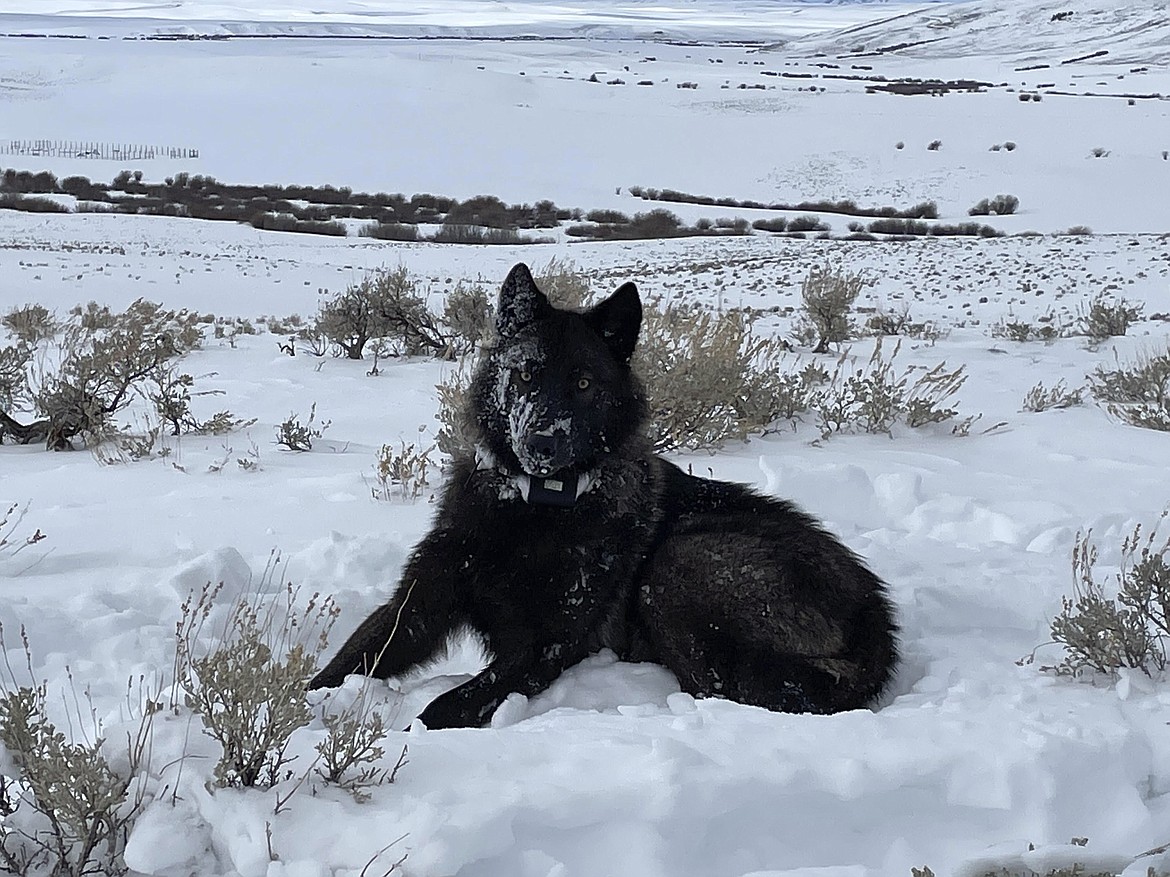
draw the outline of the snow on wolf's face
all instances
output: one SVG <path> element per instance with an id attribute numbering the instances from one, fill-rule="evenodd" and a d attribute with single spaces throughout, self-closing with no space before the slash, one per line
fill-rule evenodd
<path id="1" fill-rule="evenodd" d="M 641 307 L 632 283 L 588 312 L 578 313 L 555 309 L 535 285 L 525 265 L 514 267 L 501 291 L 497 323 L 498 342 L 478 368 L 472 390 L 475 417 L 489 450 L 502 462 L 533 476 L 546 476 L 568 468 L 590 468 L 599 456 L 612 451 L 642 427 L 643 402 L 628 366 L 640 323 Z"/>

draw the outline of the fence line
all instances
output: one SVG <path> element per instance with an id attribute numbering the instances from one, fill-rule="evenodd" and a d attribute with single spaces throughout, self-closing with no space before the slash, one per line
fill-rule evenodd
<path id="1" fill-rule="evenodd" d="M 199 149 L 186 147 L 52 140 L 14 140 L 0 141 L 0 154 L 28 156 L 83 158 L 123 161 L 149 160 L 158 158 L 181 159 L 194 159 L 199 157 Z"/>

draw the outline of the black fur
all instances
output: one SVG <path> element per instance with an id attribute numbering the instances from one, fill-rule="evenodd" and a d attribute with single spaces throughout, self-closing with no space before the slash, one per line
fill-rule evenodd
<path id="1" fill-rule="evenodd" d="M 395 596 L 361 624 L 310 687 L 336 686 L 352 671 L 386 679 L 433 658 L 453 630 L 468 626 L 482 635 L 494 658 L 478 676 L 433 701 L 420 717 L 429 728 L 482 725 L 510 691 L 532 695 L 546 688 L 563 670 L 604 646 L 626 659 L 658 661 L 675 672 L 684 691 L 787 711 L 834 712 L 869 705 L 890 681 L 897 659 L 896 625 L 883 583 L 851 552 L 795 506 L 734 484 L 695 478 L 651 453 L 645 434 L 646 406 L 640 384 L 629 368 L 642 317 L 635 285 L 630 283 L 584 314 L 555 309 L 538 289 L 525 265 L 515 266 L 501 289 L 496 344 L 483 355 L 472 382 L 470 414 L 482 445 L 478 458 L 457 460 L 444 488 L 433 528 L 412 553 Z M 564 508 L 538 503 L 527 485 L 551 483 L 588 488 Z"/>

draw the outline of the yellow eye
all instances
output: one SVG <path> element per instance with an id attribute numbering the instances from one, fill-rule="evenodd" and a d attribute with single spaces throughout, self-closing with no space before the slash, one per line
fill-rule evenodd
<path id="1" fill-rule="evenodd" d="M 526 383 L 530 383 L 532 379 L 532 375 L 531 372 L 525 369 L 520 369 L 517 374 L 521 382 Z"/>
<path id="2" fill-rule="evenodd" d="M 577 385 L 578 389 L 583 391 L 587 389 L 591 386 L 591 382 L 589 378 L 582 377 L 578 380 Z"/>

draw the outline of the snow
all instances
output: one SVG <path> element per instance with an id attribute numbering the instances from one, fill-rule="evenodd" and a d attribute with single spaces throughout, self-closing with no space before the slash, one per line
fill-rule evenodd
<path id="1" fill-rule="evenodd" d="M 329 239 L 172 218 L 0 211 L 0 310 L 33 300 L 62 312 L 89 299 L 121 308 L 139 297 L 226 317 L 313 315 L 323 289 L 338 291 L 374 267 L 405 265 L 438 303 L 462 279 L 498 285 L 514 262 L 567 258 L 596 275 L 600 292 L 634 279 L 645 297 L 764 309 L 760 331 L 788 332 L 807 268 L 833 257 L 870 276 L 863 306 L 909 310 L 949 332 L 935 344 L 904 342 L 899 363 L 967 367 L 959 411 L 982 416 L 965 439 L 939 428 L 819 440 L 813 424 L 675 460 L 701 474 L 756 484 L 817 514 L 888 581 L 901 618 L 904 666 L 879 708 L 831 716 L 783 715 L 683 694 L 665 669 L 594 655 L 535 698 L 510 697 L 484 730 L 393 731 L 385 743 L 387 768 L 406 744 L 409 762 L 365 803 L 309 778 L 276 814 L 272 794 L 206 787 L 218 749 L 186 711 L 157 715 L 149 803 L 131 835 L 126 858 L 136 874 L 310 877 L 383 873 L 404 854 L 403 874 L 471 877 L 901 875 L 927 864 L 940 876 L 1085 864 L 1143 875 L 1167 857 L 1133 857 L 1170 839 L 1170 687 L 1137 673 L 1071 682 L 1040 671 L 1060 650 L 1041 646 L 1037 663 L 1016 663 L 1041 645 L 1071 583 L 1069 555 L 1077 531 L 1093 530 L 1103 571 L 1116 567 L 1120 539 L 1167 508 L 1169 435 L 1122 425 L 1096 406 L 1022 413 L 1022 396 L 1039 381 L 1080 386 L 1095 366 L 1166 345 L 1170 322 L 1149 319 L 1093 350 L 1080 339 L 1021 344 L 990 336 L 1001 318 L 1073 320 L 1091 296 L 1106 290 L 1146 304 L 1146 315 L 1170 311 L 1167 101 L 1050 92 L 1170 93 L 1162 43 L 1136 35 L 1103 58 L 1057 70 L 1016 71 L 1043 56 L 1055 64 L 1084 48 L 1048 34 L 1049 5 L 990 1 L 932 7 L 928 14 L 1014 22 L 1014 30 L 990 29 L 978 56 L 962 40 L 859 60 L 813 54 L 855 38 L 820 34 L 779 47 L 723 42 L 749 28 L 770 42 L 831 26 L 869 25 L 866 41 L 891 46 L 930 26 L 895 4 L 544 4 L 416 5 L 338 3 L 322 18 L 301 2 L 140 4 L 9 0 L 0 32 L 80 33 L 94 39 L 0 39 L 0 140 L 50 138 L 198 146 L 200 159 L 140 162 L 149 180 L 184 170 L 234 182 L 330 183 L 359 189 L 555 200 L 559 206 L 650 210 L 624 188 L 636 184 L 765 201 L 849 197 L 876 206 L 936 199 L 944 222 L 962 221 L 974 201 L 1003 191 L 1020 196 L 1020 214 L 979 220 L 1042 236 L 875 243 L 766 237 L 478 247 Z M 277 588 L 268 565 L 306 590 L 334 594 L 341 609 L 335 644 L 391 593 L 409 550 L 429 527 L 430 503 L 372 500 L 377 449 L 434 437 L 437 383 L 452 366 L 422 359 L 370 363 L 281 353 L 271 333 L 208 342 L 183 363 L 214 396 L 194 400 L 201 417 L 225 407 L 257 424 L 225 438 L 167 438 L 168 458 L 104 466 L 91 454 L 0 446 L 0 501 L 30 504 L 20 533 L 40 528 L 49 538 L 0 562 L 0 614 L 13 667 L 23 666 L 13 632 L 25 626 L 57 719 L 71 678 L 89 691 L 113 750 L 127 726 L 127 679 L 168 691 L 180 601 L 208 582 L 225 582 L 224 597 Z M 450 661 L 389 685 L 352 679 L 329 700 L 344 704 L 366 692 L 394 729 L 480 664 L 475 643 L 459 641 Z M 939 97 L 864 94 L 864 82 L 823 78 L 857 62 L 884 76 L 968 76 L 1045 94 L 1027 105 L 1005 89 Z M 224 29 L 259 33 L 330 26 L 404 39 L 97 40 L 96 36 Z M 305 455 L 277 449 L 273 426 L 313 405 L 330 427 Z M 123 166 L 102 161 L 2 155 L 0 164 L 110 180 Z M 294 770 L 306 771 L 324 729 L 319 721 L 293 736 Z M 667 204 L 688 219 L 759 212 Z M 415 40 L 423 27 L 464 27 L 461 40 Z M 656 27 L 691 37 L 688 45 L 640 38 Z M 1112 20 L 1076 31 L 1079 42 L 1119 29 Z M 1166 4 L 1125 3 L 1139 24 Z M 585 82 L 592 71 L 626 78 L 623 88 Z M 566 38 L 575 15 L 600 36 Z M 474 40 L 542 31 L 558 40 Z M 761 76 L 759 69 L 815 75 L 811 80 Z M 1060 3 L 1088 20 L 1088 0 Z M 1084 223 L 1097 235 L 1052 235 Z M 858 341 L 851 354 L 867 360 L 873 342 Z M 987 150 L 1011 138 L 1015 152 Z"/>

